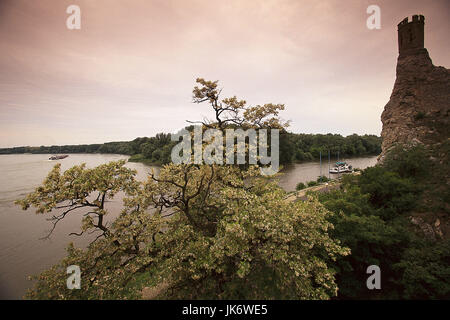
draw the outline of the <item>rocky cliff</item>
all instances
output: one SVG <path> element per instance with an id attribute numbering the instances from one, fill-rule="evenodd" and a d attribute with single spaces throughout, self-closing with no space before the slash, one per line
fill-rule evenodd
<path id="1" fill-rule="evenodd" d="M 382 133 L 382 152 L 380 158 L 381 162 L 389 150 L 397 144 L 423 144 L 428 147 L 439 146 L 449 138 L 450 81 L 450 70 L 443 67 L 434 66 L 425 47 L 425 17 L 421 15 L 413 15 L 411 20 L 407 17 L 398 24 L 398 44 L 399 54 L 396 71 L 396 79 L 390 99 L 383 111 L 381 118 L 383 124 Z"/>
<path id="2" fill-rule="evenodd" d="M 433 65 L 427 50 L 423 48 L 399 54 L 396 71 L 396 79 L 391 96 L 382 113 L 381 118 L 383 124 L 382 133 L 382 149 L 381 160 L 392 147 L 398 143 L 415 144 L 420 143 L 431 146 L 445 142 L 449 137 L 450 86 L 450 70 L 443 67 L 437 67 Z"/>

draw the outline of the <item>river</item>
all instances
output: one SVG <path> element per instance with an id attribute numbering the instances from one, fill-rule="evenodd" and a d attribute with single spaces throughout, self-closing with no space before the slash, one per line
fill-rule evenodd
<path id="1" fill-rule="evenodd" d="M 65 254 L 65 249 L 68 243 L 72 242 L 77 246 L 86 246 L 92 238 L 86 237 L 68 236 L 70 232 L 79 231 L 80 219 L 79 215 L 69 215 L 59 223 L 49 240 L 40 240 L 50 228 L 51 222 L 47 221 L 45 215 L 35 213 L 33 208 L 23 212 L 13 201 L 22 198 L 28 193 L 32 192 L 44 179 L 55 163 L 60 162 L 63 171 L 77 164 L 85 163 L 89 168 L 100 164 L 127 158 L 127 156 L 106 154 L 71 154 L 67 159 L 56 161 L 48 161 L 49 155 L 17 154 L 19 155 L 0 155 L 0 299 L 21 299 L 32 283 L 26 279 L 30 275 L 38 274 L 58 262 Z M 285 167 L 278 183 L 287 191 L 293 191 L 297 183 L 315 180 L 320 173 L 320 165 L 316 162 L 293 164 Z M 144 180 L 152 169 L 159 169 L 139 163 L 128 162 L 125 166 L 137 170 L 137 176 L 138 180 Z M 362 169 L 376 164 L 376 156 L 370 157 L 354 158 L 347 160 L 353 167 Z M 120 212 L 121 197 L 117 197 L 107 205 L 110 209 L 109 218 L 114 218 Z M 322 173 L 327 176 L 328 162 L 322 165 Z"/>

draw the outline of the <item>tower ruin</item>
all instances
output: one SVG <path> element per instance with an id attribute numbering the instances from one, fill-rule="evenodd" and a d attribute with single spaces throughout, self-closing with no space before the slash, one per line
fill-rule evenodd
<path id="1" fill-rule="evenodd" d="M 424 49 L 424 23 L 425 19 L 423 15 L 413 15 L 410 23 L 407 17 L 401 21 L 398 25 L 398 39 L 399 53 L 401 56 L 406 55 L 417 52 L 419 50 Z"/>
<path id="2" fill-rule="evenodd" d="M 389 150 L 398 144 L 423 144 L 435 147 L 439 144 L 443 144 L 448 139 L 450 124 L 449 120 L 450 82 L 450 70 L 443 67 L 434 66 L 427 50 L 424 46 L 424 17 L 420 15 L 414 15 L 411 22 L 406 18 L 398 24 L 398 36 L 399 54 L 396 67 L 396 78 L 389 102 L 385 106 L 381 118 L 383 125 L 381 134 L 382 138 L 382 153 L 380 157 L 381 162 Z"/>

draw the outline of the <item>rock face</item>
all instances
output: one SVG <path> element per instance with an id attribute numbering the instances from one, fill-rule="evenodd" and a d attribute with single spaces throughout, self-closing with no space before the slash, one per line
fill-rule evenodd
<path id="1" fill-rule="evenodd" d="M 382 133 L 382 153 L 380 157 L 381 161 L 389 150 L 397 143 L 415 144 L 420 143 L 431 145 L 441 143 L 449 138 L 450 87 L 450 70 L 443 67 L 437 67 L 433 65 L 427 50 L 423 47 L 424 41 L 424 16 L 413 16 L 413 21 L 408 22 L 408 17 L 398 25 L 399 47 L 399 54 L 396 71 L 396 79 L 391 96 L 382 113 L 381 118 L 383 124 Z"/>

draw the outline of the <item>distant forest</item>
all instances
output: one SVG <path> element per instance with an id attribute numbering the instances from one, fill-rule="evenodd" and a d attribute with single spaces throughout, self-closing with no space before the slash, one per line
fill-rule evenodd
<path id="1" fill-rule="evenodd" d="M 284 164 L 294 162 L 311 161 L 319 159 L 320 155 L 320 151 L 322 151 L 322 157 L 328 157 L 328 150 L 331 155 L 335 159 L 339 151 L 339 157 L 350 157 L 370 155 L 378 155 L 381 151 L 381 137 L 374 135 L 359 135 L 355 134 L 344 137 L 338 134 L 299 134 L 287 132 L 280 132 L 280 163 Z M 102 144 L 51 146 L 29 147 L 0 148 L 0 154 L 20 154 L 24 153 L 41 154 L 84 153 L 101 153 L 131 155 L 130 161 L 136 161 L 157 164 L 165 164 L 170 162 L 171 153 L 172 147 L 178 143 L 170 140 L 170 134 L 160 133 L 153 137 L 140 137 L 131 141 L 119 142 L 110 142 Z"/>

